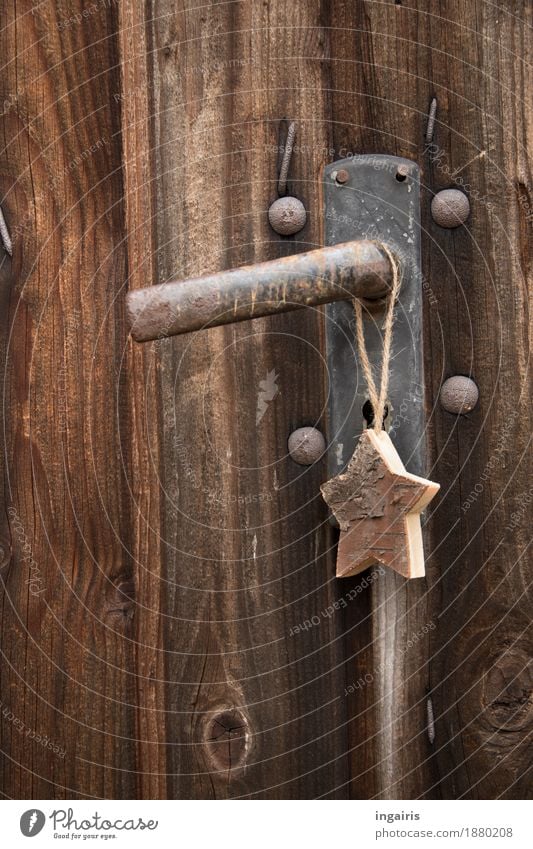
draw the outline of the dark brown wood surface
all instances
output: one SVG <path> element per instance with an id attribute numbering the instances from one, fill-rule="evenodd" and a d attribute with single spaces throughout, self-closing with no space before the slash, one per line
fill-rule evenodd
<path id="1" fill-rule="evenodd" d="M 187 4 L 180 2 L 42 2 L 2 3 L 0 200 L 14 243 L 13 259 L 0 255 L 3 429 L 1 541 L 0 792 L 11 798 L 311 798 L 519 798 L 530 793 L 532 711 L 530 558 L 531 492 L 528 285 L 531 281 L 532 117 L 530 86 L 532 7 L 523 0 L 496 4 L 308 0 Z M 336 582 L 332 531 L 318 487 L 326 478 L 326 461 L 305 469 L 287 457 L 287 437 L 297 426 L 318 425 L 324 432 L 327 391 L 321 310 L 307 310 L 140 346 L 127 339 L 123 301 L 126 290 L 265 260 L 321 246 L 320 174 L 325 162 L 359 152 L 391 153 L 416 159 L 424 168 L 423 199 L 427 394 L 432 478 L 442 485 L 428 524 L 427 580 L 411 582 L 378 571 Z M 285 117 L 299 124 L 288 187 L 308 209 L 308 224 L 297 237 L 282 240 L 268 227 L 267 208 L 275 197 L 280 125 Z M 430 221 L 430 193 L 464 180 L 473 210 L 467 227 L 445 232 Z M 477 410 L 459 419 L 441 410 L 437 396 L 444 377 L 471 373 L 481 392 Z M 433 148 L 424 150 L 425 113 L 433 94 L 439 103 Z M 436 716 L 433 745 L 427 735 L 427 697 Z"/>
<path id="2" fill-rule="evenodd" d="M 133 584 L 136 567 L 130 550 L 135 512 L 128 488 L 127 466 L 131 452 L 131 428 L 121 429 L 127 407 L 128 377 L 124 368 L 123 289 L 127 272 L 125 246 L 120 120 L 113 95 L 121 90 L 113 8 L 102 7 L 83 25 L 70 18 L 83 12 L 83 3 L 22 3 L 2 6 L 2 205 L 13 240 L 13 259 L 3 256 L 3 420 L 4 502 L 1 520 L 8 553 L 3 571 L 1 692 L 2 710 L 2 792 L 9 797 L 119 796 L 135 794 L 135 749 L 136 697 Z"/>

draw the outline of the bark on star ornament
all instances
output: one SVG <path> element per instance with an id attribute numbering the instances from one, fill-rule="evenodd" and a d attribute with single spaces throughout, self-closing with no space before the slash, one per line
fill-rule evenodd
<path id="1" fill-rule="evenodd" d="M 375 563 L 386 565 L 406 578 L 423 577 L 425 573 L 420 514 L 440 489 L 438 484 L 407 472 L 389 436 L 385 431 L 365 430 L 362 435 L 345 472 L 326 482 L 321 488 L 324 498 L 338 521 L 341 530 L 337 556 L 337 577 L 347 577 L 357 574 Z"/>

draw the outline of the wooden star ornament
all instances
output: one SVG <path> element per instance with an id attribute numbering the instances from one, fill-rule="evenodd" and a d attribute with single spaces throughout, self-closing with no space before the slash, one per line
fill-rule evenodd
<path id="1" fill-rule="evenodd" d="M 357 574 L 378 561 L 407 578 L 423 577 L 425 573 L 420 513 L 429 504 L 440 488 L 439 484 L 408 473 L 386 431 L 364 430 L 345 472 L 326 482 L 321 488 L 324 498 L 338 521 L 341 530 L 337 556 L 336 577 L 347 577 Z"/>

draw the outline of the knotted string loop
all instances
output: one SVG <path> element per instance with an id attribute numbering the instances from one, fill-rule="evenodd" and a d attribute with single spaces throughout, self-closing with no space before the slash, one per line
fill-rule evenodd
<path id="1" fill-rule="evenodd" d="M 394 317 L 394 309 L 401 284 L 401 277 L 398 262 L 387 246 L 380 243 L 379 247 L 387 256 L 391 264 L 393 275 L 392 284 L 388 298 L 387 309 L 384 326 L 380 388 L 379 395 L 377 389 L 368 355 L 364 336 L 363 313 L 362 302 L 358 299 L 354 299 L 354 305 L 356 320 L 356 331 L 358 351 L 374 415 L 373 429 L 378 432 L 382 430 L 389 380 L 389 373 Z"/>

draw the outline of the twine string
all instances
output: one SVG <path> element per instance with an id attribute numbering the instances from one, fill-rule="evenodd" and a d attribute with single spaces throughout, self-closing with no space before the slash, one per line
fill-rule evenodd
<path id="1" fill-rule="evenodd" d="M 363 315 L 363 308 L 360 299 L 354 299 L 354 305 L 356 320 L 356 331 L 358 351 L 374 415 L 373 429 L 378 432 L 382 430 L 389 380 L 391 350 L 394 319 L 394 309 L 401 283 L 401 277 L 397 260 L 386 245 L 380 244 L 380 248 L 387 256 L 391 264 L 393 275 L 392 285 L 388 298 L 387 310 L 384 324 L 383 347 L 381 369 L 380 388 L 378 392 L 368 355 L 364 336 Z"/>

